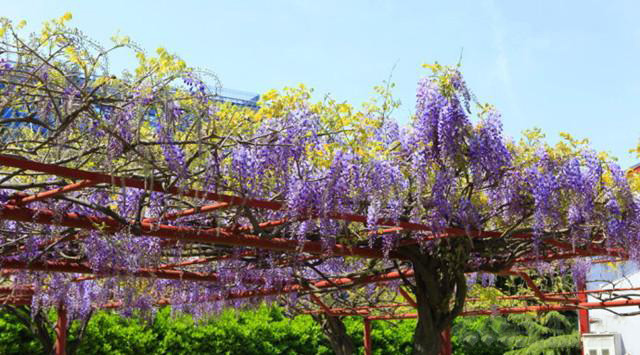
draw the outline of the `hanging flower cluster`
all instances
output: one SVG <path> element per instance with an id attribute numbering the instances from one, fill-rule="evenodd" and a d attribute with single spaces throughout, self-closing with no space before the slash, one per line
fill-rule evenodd
<path id="1" fill-rule="evenodd" d="M 104 182 L 21 206 L 17 201 L 23 196 L 66 186 L 70 180 L 0 165 L 0 265 L 23 265 L 25 270 L 11 273 L 6 282 L 32 286 L 34 308 L 64 304 L 76 316 L 86 315 L 94 307 L 113 305 L 127 315 L 135 309 L 146 310 L 165 304 L 202 316 L 222 308 L 272 298 L 280 291 L 294 295 L 307 283 L 327 278 L 393 270 L 393 252 L 405 244 L 419 247 L 428 257 L 437 257 L 438 243 L 446 243 L 447 238 L 478 238 L 465 269 L 479 271 L 497 261 L 509 266 L 520 258 L 541 259 L 558 249 L 549 240 L 569 244 L 574 250 L 591 251 L 594 244 L 611 254 L 622 251 L 637 260 L 640 230 L 639 206 L 623 171 L 612 161 L 570 138 L 555 147 L 544 144 L 539 134 L 531 131 L 520 143 L 504 138 L 500 114 L 492 107 L 477 103 L 457 69 L 433 65 L 433 74 L 418 81 L 416 111 L 410 124 L 403 127 L 389 118 L 383 106 L 367 105 L 360 111 L 331 99 L 316 104 L 305 87 L 265 93 L 257 110 L 224 102 L 206 82 L 207 76 L 160 48 L 154 58 L 135 47 L 127 38 L 116 38 L 112 49 L 96 46 L 77 31 L 66 28 L 64 18 L 47 24 L 40 35 L 18 43 L 19 31 L 4 19 L 0 41 L 0 150 L 4 154 L 72 168 L 145 179 L 145 189 Z M 293 251 L 270 250 L 195 242 L 171 241 L 140 233 L 146 223 L 154 227 L 179 227 L 247 233 L 257 238 L 295 241 L 300 249 Z M 61 222 L 66 214 L 110 218 L 119 228 L 96 224 L 86 229 L 19 221 L 2 216 L 10 207 L 55 212 Z M 185 193 L 191 189 L 275 203 L 280 207 L 264 209 L 241 203 L 198 212 L 198 208 L 212 203 L 203 195 Z M 133 50 L 139 62 L 137 70 L 117 77 L 108 72 L 107 53 L 120 47 Z M 334 255 L 336 245 L 383 251 L 380 263 Z M 322 243 L 321 254 L 302 251 L 306 242 Z M 55 262 L 76 265 L 63 273 L 52 273 Z M 176 188 L 177 193 L 161 193 L 153 187 Z M 423 226 L 415 229 L 397 228 L 403 222 Z M 498 239 L 501 247 L 487 248 L 491 239 Z M 529 233 L 530 239 L 516 237 Z"/>

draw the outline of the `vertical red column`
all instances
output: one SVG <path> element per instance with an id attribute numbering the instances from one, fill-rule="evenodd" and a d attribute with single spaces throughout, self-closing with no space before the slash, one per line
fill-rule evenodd
<path id="1" fill-rule="evenodd" d="M 590 331 L 589 318 L 589 313 L 587 309 L 578 309 L 579 323 L 579 329 L 581 334 L 587 333 Z M 580 303 L 587 302 L 587 294 L 584 292 L 586 288 L 584 282 L 579 282 L 577 286 L 578 290 L 578 300 Z"/>
<path id="2" fill-rule="evenodd" d="M 372 353 L 371 329 L 371 320 L 364 318 L 364 349 L 365 355 L 371 355 Z"/>
<path id="3" fill-rule="evenodd" d="M 451 355 L 452 353 L 451 332 L 451 328 L 449 327 L 442 331 L 440 335 L 441 339 L 441 346 L 440 355 Z"/>
<path id="4" fill-rule="evenodd" d="M 579 325 L 579 329 L 580 335 L 590 332 L 589 313 L 587 309 L 579 309 L 578 311 Z M 586 290 L 586 285 L 584 281 L 580 281 L 576 284 L 578 293 L 577 296 L 579 302 L 583 303 L 588 301 L 587 295 L 584 291 Z M 584 349 L 582 349 L 582 353 L 584 354 Z"/>
<path id="5" fill-rule="evenodd" d="M 67 315 L 66 311 L 63 306 L 59 306 L 57 312 L 58 316 L 55 329 L 56 340 L 55 343 L 55 355 L 66 355 L 67 331 Z"/>

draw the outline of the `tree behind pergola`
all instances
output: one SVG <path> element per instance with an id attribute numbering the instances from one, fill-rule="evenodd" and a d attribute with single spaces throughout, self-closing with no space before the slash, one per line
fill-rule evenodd
<path id="1" fill-rule="evenodd" d="M 115 38 L 115 47 L 106 50 L 65 26 L 67 16 L 45 24 L 40 34 L 23 39 L 6 19 L 3 23 L 0 66 L 1 102 L 0 210 L 2 241 L 2 268 L 15 270 L 10 279 L 17 286 L 32 285 L 32 308 L 64 307 L 73 319 L 88 314 L 95 307 L 115 304 L 125 314 L 166 304 L 197 316 L 285 294 L 312 293 L 348 277 L 345 287 L 380 274 L 410 270 L 414 280 L 404 279 L 415 295 L 419 318 L 413 345 L 416 353 L 436 353 L 440 346 L 439 335 L 463 309 L 467 289 L 465 272 L 503 272 L 518 264 L 543 266 L 547 261 L 602 255 L 636 258 L 639 209 L 623 171 L 608 158 L 569 138 L 553 148 L 546 145 L 535 131 L 518 143 L 503 139 L 500 117 L 492 107 L 476 103 L 457 69 L 432 65 L 433 74 L 418 83 L 416 112 L 409 127 L 401 127 L 389 117 L 395 105 L 385 88 L 378 88 L 382 100 L 357 109 L 329 98 L 314 104 L 305 88 L 265 93 L 258 111 L 224 103 L 203 80 L 203 74 L 162 49 L 154 59 L 138 49 L 126 38 Z M 107 56 L 117 48 L 132 48 L 140 64 L 134 72 L 115 77 L 107 70 Z"/>

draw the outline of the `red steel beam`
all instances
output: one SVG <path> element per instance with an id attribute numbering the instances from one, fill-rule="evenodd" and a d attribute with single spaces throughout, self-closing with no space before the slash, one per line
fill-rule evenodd
<path id="1" fill-rule="evenodd" d="M 67 331 L 68 327 L 67 314 L 66 309 L 62 306 L 57 307 L 57 319 L 55 329 L 55 343 L 54 347 L 56 355 L 66 355 L 67 353 L 66 349 L 67 341 Z"/>
<path id="2" fill-rule="evenodd" d="M 498 313 L 504 314 L 511 313 L 516 313 L 537 312 L 559 310 L 557 311 L 568 310 L 593 309 L 611 308 L 629 306 L 640 306 L 640 299 L 634 299 L 632 300 L 606 301 L 600 302 L 582 302 L 576 305 L 570 305 L 566 304 L 562 305 L 546 305 L 534 306 L 518 307 L 498 309 Z M 471 311 L 463 312 L 467 315 L 490 315 L 495 311 L 489 310 L 478 310 L 476 311 Z"/>
<path id="3" fill-rule="evenodd" d="M 606 301 L 596 302 L 581 302 L 578 307 L 584 307 L 590 309 L 596 309 L 614 307 L 638 306 L 640 306 L 640 299 L 633 299 L 629 300 Z"/>
<path id="4" fill-rule="evenodd" d="M 534 282 L 529 275 L 524 272 L 514 271 L 503 271 L 502 274 L 507 275 L 513 275 L 521 277 L 525 282 L 528 286 L 541 301 L 545 302 L 549 301 L 550 302 L 558 302 L 577 303 L 580 301 L 577 299 L 570 299 L 562 297 L 555 297 L 549 296 L 543 293 Z"/>
<path id="5" fill-rule="evenodd" d="M 335 278 L 313 282 L 309 285 L 295 284 L 285 286 L 281 288 L 275 288 L 240 291 L 231 291 L 226 299 L 236 299 L 283 294 L 329 288 L 339 286 L 353 286 L 394 280 L 404 277 L 413 277 L 413 270 L 404 270 L 401 275 L 399 272 L 394 272 L 364 276 L 356 278 Z M 2 268 L 23 269 L 39 271 L 64 272 L 73 273 L 94 274 L 90 267 L 84 264 L 57 261 L 41 262 L 3 261 Z M 146 277 L 168 279 L 178 279 L 194 281 L 218 281 L 217 274 L 207 274 L 173 270 L 147 269 L 140 269 L 132 272 L 123 270 L 121 272 L 138 277 Z M 226 298 L 216 298 L 202 301 L 218 301 Z M 257 284 L 262 280 L 256 280 Z"/>
<path id="6" fill-rule="evenodd" d="M 382 282 L 394 280 L 403 277 L 410 277 L 414 275 L 412 270 L 403 271 L 402 277 L 399 272 L 372 275 L 356 278 L 337 278 L 313 282 L 310 286 L 306 285 L 296 284 L 286 286 L 279 288 L 262 289 L 241 291 L 230 291 L 227 295 L 219 297 L 212 297 L 198 301 L 201 302 L 214 302 L 228 300 L 281 295 L 304 291 L 313 291 L 319 289 L 324 289 L 339 286 L 352 286 L 378 282 Z M 118 308 L 122 306 L 122 301 L 113 301 L 100 306 L 102 308 Z M 172 301 L 165 299 L 161 299 L 156 302 L 157 306 L 166 305 L 170 305 Z"/>
<path id="7" fill-rule="evenodd" d="M 273 295 L 331 287 L 336 285 L 341 286 L 349 284 L 357 285 L 375 282 L 382 282 L 400 278 L 400 274 L 395 272 L 385 274 L 373 275 L 353 279 L 347 278 L 333 279 L 329 281 L 324 280 L 313 283 L 313 288 L 297 284 L 278 289 L 267 289 L 248 291 L 232 291 L 225 297 L 216 297 L 202 300 L 202 302 L 208 302 Z M 640 306 L 640 298 L 631 300 L 606 301 L 598 302 L 582 302 L 578 304 L 551 304 L 534 306 L 499 308 L 495 310 L 473 310 L 462 312 L 460 316 L 467 316 L 501 314 L 571 310 L 590 309 L 631 306 Z M 418 317 L 415 313 L 369 316 L 368 309 L 406 307 L 410 304 L 392 304 L 369 307 L 359 307 L 352 309 L 339 308 L 330 310 L 333 315 L 342 316 L 362 315 L 371 320 L 409 319 Z M 12 300 L 29 303 L 31 288 L 18 288 L 20 294 L 6 302 L 16 304 Z M 111 308 L 117 308 L 123 305 L 121 301 L 114 301 L 100 307 Z M 605 289 L 585 291 L 593 293 L 598 292 L 604 293 L 627 290 L 627 289 Z M 7 287 L 1 287 L 0 294 L 8 295 L 13 288 Z M 165 299 L 157 301 L 157 305 L 167 305 L 171 302 Z M 404 272 L 404 277 L 414 276 L 410 269 Z M 316 313 L 319 311 L 309 311 L 305 313 Z M 0 295 L 0 302 L 4 299 Z"/>
<path id="8" fill-rule="evenodd" d="M 396 308 L 406 307 L 413 308 L 412 304 L 406 303 L 394 303 L 392 304 L 380 304 L 372 306 L 362 306 L 350 308 L 331 308 L 330 311 L 334 314 L 346 314 L 348 313 L 354 315 L 368 315 L 371 310 L 381 309 Z M 305 314 L 312 314 L 327 313 L 323 310 L 319 310 L 308 310 L 301 313 Z"/>
<path id="9" fill-rule="evenodd" d="M 304 242 L 301 248 L 298 241 L 280 238 L 266 239 L 254 235 L 238 233 L 226 228 L 215 228 L 203 230 L 195 228 L 165 225 L 154 225 L 150 223 L 141 223 L 140 235 L 190 242 L 209 243 L 236 246 L 252 247 L 272 250 L 305 252 L 313 254 L 325 254 L 325 249 L 321 242 Z M 106 231 L 113 232 L 117 231 L 123 227 L 120 223 L 110 217 L 86 216 L 75 213 L 67 213 L 60 216 L 48 209 L 33 209 L 9 205 L 0 206 L 0 217 L 7 219 L 19 221 L 62 226 L 92 230 L 96 230 L 106 226 Z M 382 250 L 360 247 L 354 247 L 337 244 L 332 247 L 332 254 L 338 256 L 354 256 L 380 259 L 384 257 Z M 552 260 L 571 257 L 582 256 L 575 253 L 552 255 L 540 257 L 517 258 L 515 262 L 522 262 L 540 260 Z M 399 259 L 403 258 L 397 253 L 392 251 L 388 257 Z"/>
<path id="10" fill-rule="evenodd" d="M 285 206 L 279 202 L 233 196 L 192 189 L 181 189 L 177 187 L 164 188 L 161 182 L 152 183 L 140 178 L 122 177 L 76 169 L 69 168 L 52 164 L 41 163 L 12 156 L 0 154 L 0 165 L 41 172 L 68 178 L 90 180 L 100 183 L 104 183 L 119 186 L 125 186 L 181 196 L 201 198 L 214 201 L 225 202 L 231 205 L 247 206 L 257 208 L 272 210 L 280 210 Z M 322 215 L 305 213 L 303 218 L 326 218 L 367 224 L 367 216 L 345 213 L 333 212 Z M 395 226 L 414 231 L 432 231 L 432 228 L 427 225 L 382 218 L 375 222 L 379 225 Z M 465 229 L 457 228 L 443 228 L 442 233 L 453 236 L 465 236 L 469 234 Z M 471 237 L 501 237 L 501 232 L 481 231 L 472 231 Z M 514 234 L 509 237 L 520 238 L 530 238 L 532 234 Z"/>
<path id="11" fill-rule="evenodd" d="M 7 305 L 20 306 L 24 305 L 27 306 L 32 304 L 32 300 L 29 296 L 29 298 L 10 298 L 12 297 L 6 298 L 0 297 L 0 305 Z"/>
<path id="12" fill-rule="evenodd" d="M 354 315 L 367 315 L 369 310 L 390 308 L 415 307 L 415 302 L 413 303 L 403 303 L 381 304 L 373 306 L 363 306 L 352 308 L 330 308 L 331 312 L 337 314 L 344 314 L 348 313 Z M 567 292 L 545 293 L 548 296 L 569 295 L 583 292 L 586 294 L 611 293 L 640 290 L 640 287 L 633 287 L 631 288 L 597 289 L 595 290 L 575 291 Z M 0 295 L 12 295 L 16 297 L 30 297 L 33 293 L 33 288 L 29 286 L 23 287 L 0 287 Z M 536 295 L 516 295 L 514 296 L 508 296 L 498 297 L 499 300 L 512 300 L 536 298 Z M 310 314 L 321 313 L 325 313 L 326 310 L 311 310 L 304 312 Z M 386 275 L 386 279 L 382 278 L 382 282 L 390 280 L 397 275 Z M 472 302 L 478 299 L 474 298 L 468 298 L 466 302 Z M 410 277 L 413 275 L 407 271 L 404 277 Z M 372 281 L 379 281 L 381 278 L 377 278 Z"/>
<path id="13" fill-rule="evenodd" d="M 412 277 L 414 274 L 413 270 L 404 270 L 401 275 L 399 272 L 392 272 L 384 274 L 378 274 L 354 278 L 337 278 L 319 281 L 312 283 L 312 286 L 297 284 L 285 286 L 281 288 L 277 288 L 257 290 L 243 291 L 238 292 L 232 291 L 225 297 L 208 299 L 204 301 L 219 301 L 227 299 L 238 299 L 269 296 L 306 291 L 311 291 L 319 289 L 324 289 L 339 286 L 354 286 L 372 283 L 384 282 L 398 279 L 404 277 Z"/>
<path id="14" fill-rule="evenodd" d="M 621 258 L 608 259 L 598 260 L 593 260 L 592 263 L 595 264 L 612 263 L 616 263 L 623 262 L 627 260 L 627 258 L 625 258 L 621 257 Z"/>
<path id="15" fill-rule="evenodd" d="M 310 296 L 313 302 L 315 303 L 322 308 L 323 312 L 328 315 L 332 315 L 332 312 L 330 308 L 316 295 L 312 293 L 311 292 Z"/>
<path id="16" fill-rule="evenodd" d="M 609 301 L 599 302 L 587 302 L 576 305 L 561 305 L 557 304 L 536 306 L 501 308 L 494 310 L 473 310 L 462 312 L 459 316 L 476 316 L 481 315 L 504 314 L 555 311 L 574 311 L 582 308 L 593 309 L 613 308 L 617 307 L 636 306 L 640 306 L 640 299 L 632 300 Z M 409 313 L 389 315 L 377 315 L 371 316 L 361 311 L 351 312 L 345 312 L 341 309 L 332 309 L 332 314 L 336 316 L 352 316 L 359 315 L 364 316 L 370 320 L 416 319 L 417 313 Z M 227 299 L 233 299 L 255 297 L 260 295 L 254 292 L 249 296 L 246 291 L 243 293 L 235 292 L 231 292 L 227 298 L 213 298 L 202 301 L 208 302 L 219 301 Z M 113 301 L 101 306 L 104 308 L 117 308 L 122 306 L 122 301 Z M 171 305 L 170 300 L 162 299 L 157 302 L 156 305 Z M 16 300 L 30 304 L 30 298 L 16 298 Z M 15 304 L 10 301 L 6 303 Z M 2 297 L 0 297 L 0 302 L 2 301 Z"/>
<path id="17" fill-rule="evenodd" d="M 156 237 L 189 242 L 207 243 L 224 245 L 249 247 L 292 252 L 304 252 L 312 254 L 323 254 L 327 252 L 321 242 L 308 241 L 301 243 L 295 240 L 278 238 L 266 239 L 254 235 L 237 233 L 225 228 L 197 229 L 198 228 L 164 225 L 154 225 L 150 223 L 140 223 L 140 235 Z M 120 223 L 110 217 L 86 216 L 75 213 L 68 213 L 56 216 L 53 211 L 46 209 L 34 209 L 5 205 L 0 207 L 0 218 L 18 221 L 52 225 L 61 225 L 67 227 L 95 230 L 102 229 L 107 232 L 114 233 L 123 227 Z M 352 256 L 382 259 L 384 256 L 382 250 L 337 244 L 332 246 L 330 252 L 337 256 Z M 390 252 L 389 257 L 399 259 L 403 258 L 395 252 Z"/>
<path id="18" fill-rule="evenodd" d="M 25 205 L 29 203 L 61 195 L 65 193 L 78 190 L 96 185 L 98 182 L 93 181 L 89 180 L 82 180 L 82 181 L 64 186 L 59 188 L 49 190 L 31 195 L 20 197 L 16 199 L 16 205 Z"/>
<path id="19" fill-rule="evenodd" d="M 0 266 L 4 269 L 13 269 L 52 272 L 105 275 L 109 276 L 128 275 L 144 278 L 152 278 L 176 280 L 201 281 L 214 282 L 219 280 L 217 274 L 210 274 L 184 271 L 143 268 L 137 270 L 131 271 L 121 268 L 116 268 L 112 274 L 102 273 L 98 273 L 91 269 L 87 264 L 59 261 L 49 261 L 43 262 L 39 261 L 29 262 L 10 260 L 0 262 Z"/>
<path id="20" fill-rule="evenodd" d="M 14 287 L 7 286 L 3 287 L 0 287 L 0 295 L 3 294 L 15 294 L 28 295 L 32 295 L 33 293 L 33 287 L 29 286 L 18 286 Z"/>
<path id="21" fill-rule="evenodd" d="M 372 329 L 371 322 L 368 318 L 364 318 L 364 351 L 365 355 L 370 355 L 372 354 L 372 350 L 371 329 Z"/>
<path id="22" fill-rule="evenodd" d="M 607 253 L 603 254 L 592 252 L 586 255 L 579 253 L 549 253 L 539 256 L 525 256 L 514 259 L 514 263 L 527 263 L 539 261 L 548 261 L 569 259 L 586 256 L 612 256 Z"/>
<path id="23" fill-rule="evenodd" d="M 194 259 L 176 263 L 171 263 L 163 264 L 158 267 L 160 269 L 170 269 L 178 267 L 190 266 L 191 265 L 202 264 L 213 261 L 220 261 L 230 259 L 235 257 L 252 256 L 256 255 L 256 253 L 252 251 L 247 251 L 241 253 L 237 255 L 231 254 L 219 256 L 207 257 L 196 258 Z"/>
<path id="24" fill-rule="evenodd" d="M 30 305 L 33 294 L 33 288 L 29 286 L 26 287 L 22 286 L 17 286 L 15 287 L 0 287 L 0 305 L 6 304 L 17 305 Z"/>
<path id="25" fill-rule="evenodd" d="M 212 261 L 216 261 L 223 260 L 231 258 L 236 256 L 231 254 L 218 257 L 208 257 L 198 258 L 176 263 L 170 263 L 159 265 L 156 269 L 174 269 L 177 267 L 182 267 L 194 265 L 207 263 Z M 103 277 L 99 275 L 94 276 L 77 277 L 72 280 L 74 282 L 79 282 L 96 279 Z M 255 255 L 255 252 L 250 251 L 239 254 L 239 256 L 248 255 Z M 177 269 L 173 271 L 178 271 Z"/>
<path id="26" fill-rule="evenodd" d="M 467 236 L 479 238 L 494 238 L 502 236 L 502 233 L 489 231 L 477 231 L 471 230 L 469 234 L 465 229 L 448 227 L 447 228 L 443 228 L 440 234 L 448 237 L 461 236 Z M 432 228 L 426 225 L 417 223 L 398 221 L 386 218 L 381 218 L 376 221 L 376 224 L 386 226 L 396 226 L 407 230 L 418 231 L 424 231 L 433 232 Z M 326 218 L 353 222 L 357 222 L 365 224 L 367 223 L 367 217 L 365 216 L 346 213 L 327 213 Z M 509 237 L 516 238 L 531 238 L 532 234 L 513 234 Z"/>
<path id="27" fill-rule="evenodd" d="M 127 177 L 120 177 L 77 169 L 69 168 L 52 164 L 41 163 L 13 156 L 0 154 L 0 165 L 10 166 L 22 169 L 31 170 L 69 178 L 90 180 L 94 183 L 103 183 L 120 186 L 125 186 L 181 196 L 202 198 L 210 200 L 223 202 L 229 205 L 236 205 L 273 210 L 279 210 L 283 208 L 283 204 L 279 202 L 239 197 L 235 196 L 191 189 L 181 189 L 177 187 L 164 188 L 160 182 L 153 184 L 143 179 Z M 378 225 L 396 226 L 407 230 L 420 231 L 432 231 L 431 227 L 421 224 L 382 218 L 377 221 Z M 302 219 L 321 217 L 367 224 L 367 217 L 353 214 L 333 212 L 322 216 L 313 214 Z M 469 234 L 466 230 L 459 228 L 444 228 L 440 234 L 448 236 L 465 236 Z M 472 231 L 471 237 L 500 237 L 503 233 L 487 231 Z M 526 233 L 509 235 L 513 238 L 531 238 L 532 234 Z M 285 220 L 279 220 L 275 224 L 282 224 Z"/>
<path id="28" fill-rule="evenodd" d="M 586 256 L 590 256 L 594 252 L 607 255 L 625 256 L 626 252 L 621 248 L 611 248 L 601 247 L 591 244 L 586 247 L 589 249 L 580 249 L 575 247 L 569 243 L 556 240 L 552 239 L 545 239 L 544 242 L 558 247 L 567 251 L 572 252 Z"/>
<path id="29" fill-rule="evenodd" d="M 181 196 L 201 198 L 216 201 L 226 202 L 232 205 L 248 206 L 259 208 L 274 210 L 278 210 L 282 207 L 281 203 L 262 200 L 238 197 L 191 189 L 181 189 L 177 187 L 164 188 L 162 182 L 157 182 L 153 183 L 144 179 L 132 177 L 121 177 L 78 169 L 69 168 L 57 165 L 37 162 L 12 156 L 0 154 L 0 165 L 9 166 L 21 169 L 36 171 L 44 173 L 74 179 L 91 180 L 97 183 L 104 183 L 117 186 L 123 186 L 142 189 Z"/>
<path id="30" fill-rule="evenodd" d="M 417 304 L 415 300 L 401 287 L 397 287 L 399 292 L 402 296 L 413 308 L 417 308 Z"/>
<path id="31" fill-rule="evenodd" d="M 330 311 L 337 315 L 352 314 L 352 315 L 367 314 L 369 310 L 406 307 L 415 307 L 415 302 L 411 303 L 407 302 L 408 303 L 401 303 L 383 304 L 372 306 L 363 306 L 351 308 L 332 308 Z M 640 290 L 640 287 L 635 287 L 631 288 L 599 289 L 593 290 L 562 292 L 558 292 L 544 293 L 545 299 L 551 296 L 574 295 L 580 292 L 587 294 L 607 293 L 611 293 L 629 291 L 635 291 Z M 498 300 L 518 300 L 535 299 L 540 297 L 534 295 L 515 295 L 511 296 L 505 296 L 497 297 Z M 326 312 L 323 310 L 311 310 L 302 313 L 314 314 Z M 478 298 L 467 298 L 465 302 L 471 302 L 478 301 Z M 408 293 L 407 294 L 411 300 L 413 300 Z"/>
<path id="32" fill-rule="evenodd" d="M 149 223 L 153 223 L 159 220 L 174 220 L 178 218 L 202 213 L 206 213 L 225 208 L 229 206 L 229 203 L 224 202 L 220 202 L 195 208 L 192 208 L 176 212 L 168 213 L 159 218 L 145 218 L 142 222 Z"/>
<path id="33" fill-rule="evenodd" d="M 459 316 L 474 316 L 481 315 L 504 314 L 553 311 L 560 311 L 577 310 L 581 308 L 596 309 L 630 306 L 640 306 L 640 299 L 635 299 L 633 300 L 610 301 L 598 302 L 590 302 L 580 303 L 577 305 L 552 305 L 530 306 L 521 307 L 499 308 L 495 310 L 474 310 L 462 312 Z M 405 314 L 387 315 L 369 316 L 368 319 L 373 320 L 411 319 L 417 318 L 417 313 L 407 313 Z"/>

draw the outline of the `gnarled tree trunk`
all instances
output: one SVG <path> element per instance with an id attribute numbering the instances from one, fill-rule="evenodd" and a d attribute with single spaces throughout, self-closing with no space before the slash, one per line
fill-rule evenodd
<path id="1" fill-rule="evenodd" d="M 415 294 L 418 314 L 418 320 L 413 339 L 413 354 L 421 354 L 437 355 L 441 350 L 442 345 L 441 332 L 450 327 L 454 319 L 463 309 L 467 289 L 464 271 L 467 258 L 463 245 L 454 246 L 449 244 L 447 247 L 430 253 L 424 252 L 414 246 L 402 248 L 401 252 L 411 261 L 414 270 L 415 284 L 412 288 Z"/>
<path id="2" fill-rule="evenodd" d="M 313 315 L 314 320 L 320 324 L 325 335 L 328 339 L 333 350 L 336 355 L 350 355 L 356 352 L 353 341 L 348 335 L 344 324 L 341 317 L 334 316 L 326 314 Z"/>

